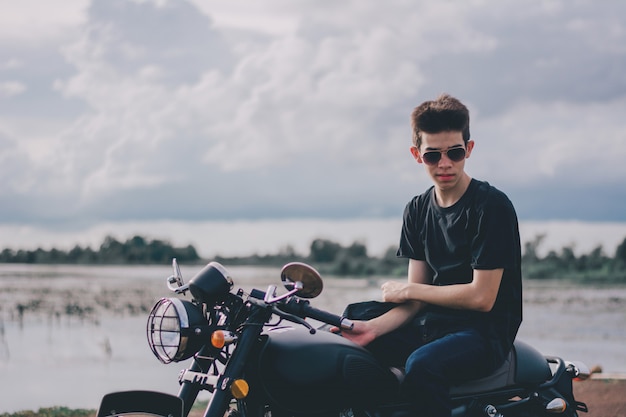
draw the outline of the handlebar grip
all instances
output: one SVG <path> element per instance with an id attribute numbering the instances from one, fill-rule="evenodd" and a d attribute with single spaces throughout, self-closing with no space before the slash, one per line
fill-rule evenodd
<path id="1" fill-rule="evenodd" d="M 340 316 L 312 307 L 309 304 L 305 309 L 307 316 L 313 319 L 332 325 L 344 330 L 350 330 L 353 328 L 353 324 L 350 320 Z"/>
<path id="2" fill-rule="evenodd" d="M 329 312 L 312 307 L 308 301 L 300 299 L 294 299 L 285 305 L 291 313 L 295 314 L 301 317 L 307 317 L 338 327 L 343 330 L 351 330 L 353 327 L 353 322 L 348 319 Z"/>

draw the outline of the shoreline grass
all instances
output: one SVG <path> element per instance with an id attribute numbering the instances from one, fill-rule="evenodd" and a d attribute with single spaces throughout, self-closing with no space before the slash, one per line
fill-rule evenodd
<path id="1" fill-rule="evenodd" d="M 43 408 L 39 408 L 37 411 L 31 410 L 24 410 L 11 413 L 1 413 L 0 417 L 92 417 L 96 415 L 97 410 L 93 409 L 73 409 L 66 407 L 47 407 Z"/>

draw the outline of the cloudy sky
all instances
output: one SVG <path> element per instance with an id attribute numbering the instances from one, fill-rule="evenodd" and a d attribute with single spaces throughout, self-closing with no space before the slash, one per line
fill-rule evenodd
<path id="1" fill-rule="evenodd" d="M 626 222 L 626 3 L 621 1 L 565 0 L 380 1 L 201 0 L 0 0 L 0 230 L 12 232 L 19 230 L 85 230 L 105 224 L 130 224 L 134 222 L 241 222 L 291 218 L 341 219 L 364 218 L 398 218 L 407 199 L 431 185 L 422 167 L 414 163 L 408 151 L 410 143 L 409 115 L 414 106 L 445 91 L 462 99 L 470 108 L 476 148 L 466 166 L 470 175 L 490 182 L 510 195 L 522 221 L 564 220 Z"/>

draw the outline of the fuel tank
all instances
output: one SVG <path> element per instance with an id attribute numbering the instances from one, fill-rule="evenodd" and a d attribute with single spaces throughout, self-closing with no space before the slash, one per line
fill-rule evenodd
<path id="1" fill-rule="evenodd" d="M 259 353 L 258 360 L 249 362 L 247 374 L 251 381 L 251 393 L 260 388 L 273 404 L 292 412 L 314 414 L 350 405 L 361 404 L 366 405 L 385 402 L 397 395 L 399 388 L 399 378 L 388 368 L 381 366 L 367 350 L 338 335 L 325 331 L 318 330 L 314 335 L 304 329 L 285 327 L 267 331 L 264 335 L 266 341 Z"/>

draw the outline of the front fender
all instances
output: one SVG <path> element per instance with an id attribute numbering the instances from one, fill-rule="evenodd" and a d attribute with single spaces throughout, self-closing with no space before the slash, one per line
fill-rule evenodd
<path id="1" fill-rule="evenodd" d="M 183 401 L 181 398 L 165 393 L 150 391 L 123 391 L 106 394 L 101 401 L 96 417 L 107 417 L 116 416 L 133 413 L 143 414 L 142 413 L 158 416 L 171 417 L 183 417 Z"/>

